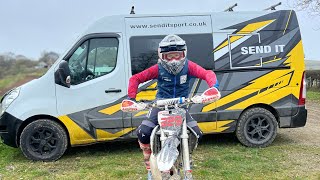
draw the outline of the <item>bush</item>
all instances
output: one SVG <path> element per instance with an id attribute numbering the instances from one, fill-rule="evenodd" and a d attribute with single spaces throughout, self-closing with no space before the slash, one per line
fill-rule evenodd
<path id="1" fill-rule="evenodd" d="M 307 86 L 308 90 L 319 91 L 320 91 L 320 70 L 308 70 L 307 72 L 306 70 L 306 74 Z"/>

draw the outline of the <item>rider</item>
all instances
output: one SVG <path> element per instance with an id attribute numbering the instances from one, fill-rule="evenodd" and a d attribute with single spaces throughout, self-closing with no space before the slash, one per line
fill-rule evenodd
<path id="1" fill-rule="evenodd" d="M 135 100 L 139 84 L 152 79 L 158 79 L 158 86 L 157 84 L 158 91 L 156 97 L 158 99 L 165 98 L 188 97 L 189 87 L 189 80 L 193 77 L 199 78 L 205 80 L 210 87 L 218 88 L 219 85 L 214 72 L 210 70 L 206 70 L 195 63 L 187 59 L 187 47 L 185 41 L 177 35 L 168 35 L 159 43 L 158 54 L 159 58 L 158 63 L 147 69 L 139 73 L 132 76 L 129 81 L 128 97 Z M 153 128 L 155 128 L 158 123 L 157 117 L 159 110 L 158 108 L 152 108 L 147 116 L 147 120 L 142 121 L 141 125 L 137 128 L 138 142 L 143 152 L 145 164 L 148 171 L 148 178 L 151 177 L 150 165 L 149 160 L 151 153 L 150 142 L 150 138 Z M 190 115 L 187 110 L 186 118 L 187 117 L 187 125 L 192 128 L 197 134 L 199 139 L 202 137 L 202 133 L 197 124 L 197 123 Z"/>

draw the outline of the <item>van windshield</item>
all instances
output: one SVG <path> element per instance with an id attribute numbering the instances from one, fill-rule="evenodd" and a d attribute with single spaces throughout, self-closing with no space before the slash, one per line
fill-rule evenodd
<path id="1" fill-rule="evenodd" d="M 69 60 L 69 64 L 74 64 L 75 62 L 79 62 L 80 60 L 81 64 L 86 63 L 82 61 L 86 60 L 85 59 L 87 51 L 87 42 L 86 42 L 84 43 L 80 46 L 77 49 L 70 58 Z M 83 58 L 82 59 L 82 60 L 79 59 Z"/>

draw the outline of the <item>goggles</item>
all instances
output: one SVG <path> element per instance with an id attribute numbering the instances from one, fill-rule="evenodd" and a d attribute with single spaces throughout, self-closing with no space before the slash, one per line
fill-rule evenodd
<path id="1" fill-rule="evenodd" d="M 186 50 L 186 46 L 184 45 L 175 45 L 171 46 L 165 46 L 161 47 L 160 45 L 160 53 L 174 51 L 182 51 Z"/>
<path id="2" fill-rule="evenodd" d="M 184 51 L 172 51 L 174 52 L 170 52 L 164 53 L 162 55 L 162 59 L 169 61 L 174 60 L 180 60 L 185 58 L 185 54 Z"/>

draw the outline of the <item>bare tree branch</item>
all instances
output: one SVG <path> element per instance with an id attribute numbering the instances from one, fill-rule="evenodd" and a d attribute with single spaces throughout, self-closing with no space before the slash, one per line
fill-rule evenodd
<path id="1" fill-rule="evenodd" d="M 307 11 L 310 15 L 315 16 L 319 16 L 320 14 L 320 0 L 287 0 L 288 5 L 292 7 L 298 11 Z"/>

